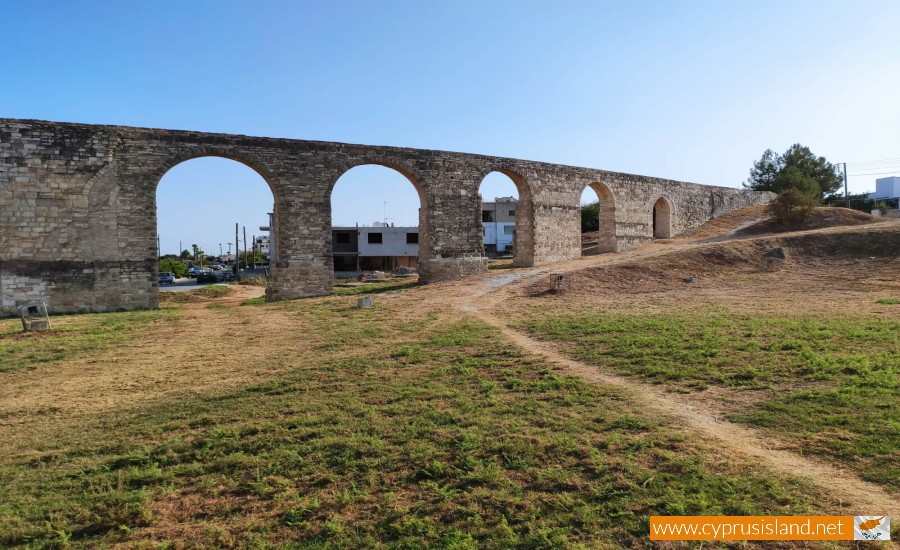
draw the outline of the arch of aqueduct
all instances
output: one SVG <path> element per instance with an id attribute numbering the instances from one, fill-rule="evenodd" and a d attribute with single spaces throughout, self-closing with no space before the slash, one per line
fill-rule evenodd
<path id="1" fill-rule="evenodd" d="M 158 307 L 156 228 L 156 188 L 168 169 L 189 159 L 213 155 L 239 161 L 256 170 L 271 187 L 275 203 L 276 258 L 267 293 L 271 300 L 330 294 L 334 282 L 331 252 L 331 192 L 339 177 L 354 166 L 376 164 L 399 170 L 417 189 L 421 198 L 419 266 L 421 281 L 430 282 L 483 272 L 480 182 L 491 171 L 507 174 L 518 186 L 516 265 L 532 265 L 580 257 L 580 195 L 590 185 L 601 199 L 601 249 L 619 251 L 664 234 L 653 222 L 653 207 L 661 198 L 669 208 L 664 220 L 671 235 L 682 233 L 733 209 L 769 201 L 769 194 L 554 164 L 452 152 L 193 132 L 10 119 L 0 119 L 0 313 L 13 314 L 20 305 L 44 298 L 52 312 L 91 312 Z"/>

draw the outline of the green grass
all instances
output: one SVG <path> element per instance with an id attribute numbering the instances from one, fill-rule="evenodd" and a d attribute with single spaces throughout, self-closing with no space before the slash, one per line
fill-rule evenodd
<path id="1" fill-rule="evenodd" d="M 864 478 L 900 488 L 900 321 L 883 319 L 783 317 L 735 315 L 718 310 L 664 315 L 582 313 L 535 317 L 527 326 L 539 338 L 569 343 L 567 352 L 579 359 L 628 375 L 637 376 L 678 391 L 696 391 L 715 385 L 740 391 L 759 390 L 759 402 L 748 410 L 734 411 L 730 419 L 762 427 L 807 452 L 826 456 L 848 465 Z"/>
<path id="2" fill-rule="evenodd" d="M 512 260 L 496 260 L 488 262 L 488 270 L 496 270 L 513 269 L 514 267 Z"/>
<path id="3" fill-rule="evenodd" d="M 418 286 L 417 280 L 406 278 L 397 278 L 383 282 L 369 283 L 364 285 L 352 287 L 334 287 L 334 294 L 340 296 L 364 295 L 375 294 L 411 288 Z"/>
<path id="4" fill-rule="evenodd" d="M 109 413 L 62 430 L 28 458 L 0 458 L 0 546 L 59 547 L 103 547 L 140 537 L 140 527 L 157 526 L 162 548 L 181 545 L 274 548 L 321 547 L 344 548 L 370 547 L 521 548 L 646 546 L 649 514 L 808 514 L 828 498 L 807 485 L 780 477 L 751 464 L 735 464 L 697 443 L 679 427 L 645 413 L 633 396 L 558 374 L 500 341 L 494 330 L 475 321 L 439 313 L 404 320 L 383 305 L 361 311 L 345 297 L 271 305 L 298 316 L 298 342 L 311 329 L 326 339 L 313 356 L 286 375 L 227 393 Z M 161 512 L 175 508 L 166 502 L 178 503 L 184 532 Z M 286 358 L 301 353 L 285 350 Z"/>
<path id="5" fill-rule="evenodd" d="M 875 302 L 878 304 L 891 305 L 895 305 L 900 304 L 900 298 L 883 298 L 885 299 L 880 299 Z"/>
<path id="6" fill-rule="evenodd" d="M 229 285 L 217 284 L 213 284 L 190 292 L 193 294 L 211 298 L 217 298 L 225 296 L 229 293 Z"/>
<path id="7" fill-rule="evenodd" d="M 86 355 L 114 346 L 126 343 L 148 325 L 163 321 L 175 321 L 179 311 L 170 307 L 157 310 L 147 310 L 119 313 L 59 316 L 51 317 L 51 331 L 23 333 L 20 319 L 0 320 L 0 375 L 22 369 L 31 369 L 41 367 L 53 362 Z"/>

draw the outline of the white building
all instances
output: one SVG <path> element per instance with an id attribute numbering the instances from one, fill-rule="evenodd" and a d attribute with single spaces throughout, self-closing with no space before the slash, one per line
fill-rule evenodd
<path id="1" fill-rule="evenodd" d="M 869 199 L 893 199 L 900 198 L 900 176 L 893 176 L 876 179 L 876 192 L 869 194 Z"/>
<path id="2" fill-rule="evenodd" d="M 419 227 L 393 227 L 379 222 L 375 227 L 332 227 L 332 248 L 335 272 L 340 276 L 348 275 L 362 271 L 388 271 L 402 267 L 413 269 L 417 267 L 419 248 Z"/>
<path id="3" fill-rule="evenodd" d="M 490 256 L 511 253 L 515 242 L 516 211 L 519 200 L 513 197 L 498 197 L 492 202 L 482 202 L 483 243 L 486 255 Z"/>

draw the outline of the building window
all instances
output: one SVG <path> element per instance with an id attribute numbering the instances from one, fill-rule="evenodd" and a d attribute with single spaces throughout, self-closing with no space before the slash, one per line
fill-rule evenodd
<path id="1" fill-rule="evenodd" d="M 504 234 L 508 235 L 512 235 L 514 232 L 514 226 L 504 226 Z"/>
<path id="2" fill-rule="evenodd" d="M 407 233 L 406 236 L 406 240 L 407 244 L 418 244 L 419 240 L 419 234 L 417 233 Z"/>
<path id="3" fill-rule="evenodd" d="M 515 210 L 509 210 L 509 216 L 514 217 L 515 215 Z"/>
<path id="4" fill-rule="evenodd" d="M 336 233 L 335 239 L 337 244 L 348 244 L 351 242 L 349 233 L 341 232 Z"/>
<path id="5" fill-rule="evenodd" d="M 494 211 L 488 210 L 483 210 L 482 213 L 482 221 L 485 222 L 492 222 L 494 221 L 493 212 Z"/>
<path id="6" fill-rule="evenodd" d="M 368 235 L 368 244 L 383 244 L 383 234 L 380 232 L 369 232 Z"/>

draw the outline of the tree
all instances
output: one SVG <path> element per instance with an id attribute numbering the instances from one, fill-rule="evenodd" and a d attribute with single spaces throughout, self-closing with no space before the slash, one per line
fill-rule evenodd
<path id="1" fill-rule="evenodd" d="M 780 158 L 772 149 L 767 149 L 760 160 L 754 163 L 750 173 L 750 177 L 744 186 L 754 190 L 765 190 L 772 191 L 774 186 L 775 178 L 780 170 L 782 163 Z"/>
<path id="2" fill-rule="evenodd" d="M 821 190 L 816 180 L 794 166 L 788 166 L 777 173 L 774 179 L 774 187 L 781 190 L 777 198 L 768 205 L 767 210 L 774 219 L 786 225 L 799 225 L 812 213 L 821 194 Z"/>
<path id="3" fill-rule="evenodd" d="M 762 191 L 769 191 L 780 193 L 792 188 L 793 183 L 799 182 L 797 173 L 812 180 L 818 187 L 816 198 L 833 194 L 840 189 L 843 180 L 833 164 L 829 163 L 824 157 L 817 157 L 805 146 L 798 144 L 793 144 L 784 154 L 779 156 L 769 149 L 764 152 L 762 158 L 754 163 L 750 171 L 750 177 L 744 185 L 747 189 Z M 782 174 L 789 169 L 796 173 L 788 176 Z"/>
<path id="4" fill-rule="evenodd" d="M 581 206 L 581 232 L 583 233 L 595 231 L 599 230 L 599 202 L 595 202 L 587 204 Z"/>
<path id="5" fill-rule="evenodd" d="M 804 193 L 796 189 L 787 189 L 778 195 L 767 207 L 768 213 L 777 221 L 785 225 L 800 225 L 812 213 L 816 205 L 816 197 Z"/>

